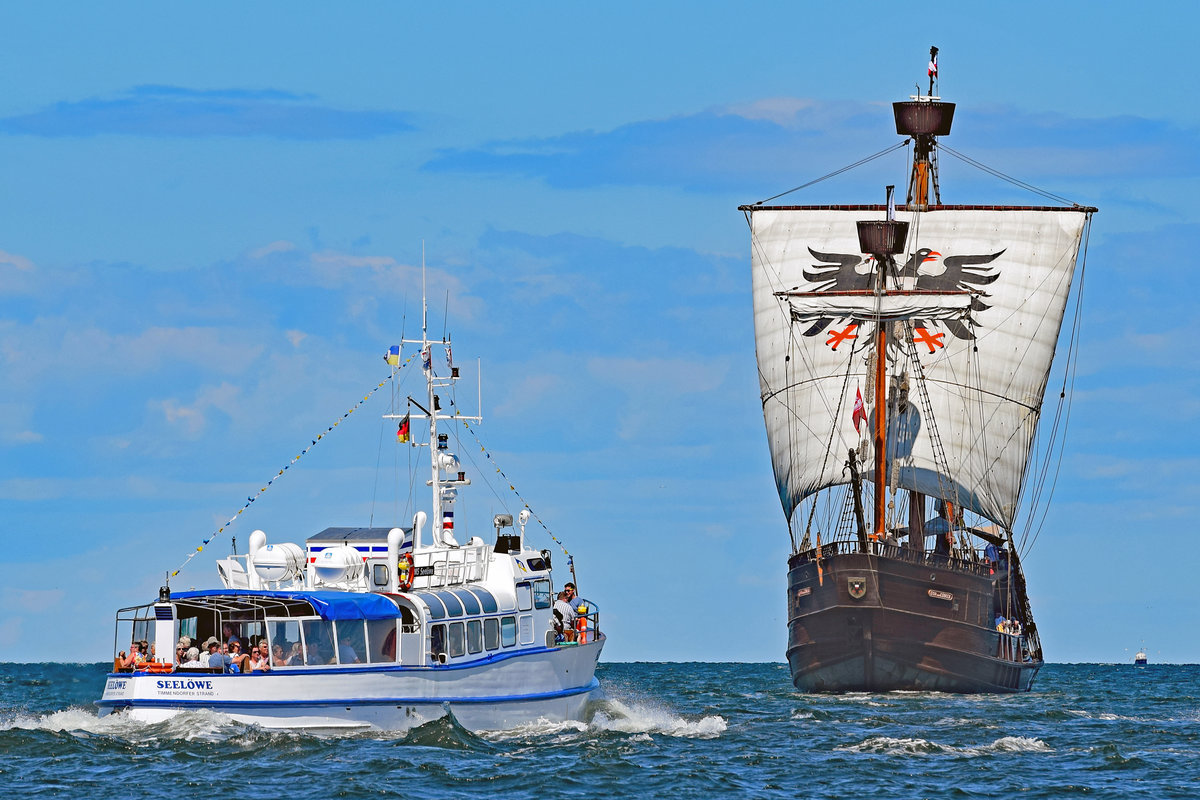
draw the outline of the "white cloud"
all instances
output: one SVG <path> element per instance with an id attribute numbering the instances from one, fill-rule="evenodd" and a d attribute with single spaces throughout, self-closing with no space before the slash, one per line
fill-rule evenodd
<path id="1" fill-rule="evenodd" d="M 11 266 L 23 271 L 31 271 L 34 267 L 33 263 L 26 257 L 4 251 L 0 251 L 0 266 Z"/>
<path id="2" fill-rule="evenodd" d="M 251 251 L 248 256 L 253 259 L 260 259 L 275 253 L 288 252 L 295 250 L 297 246 L 293 243 L 285 240 L 278 240 Z"/>
<path id="3" fill-rule="evenodd" d="M 210 410 L 218 410 L 230 417 L 234 416 L 238 408 L 241 392 L 240 388 L 228 383 L 223 383 L 218 386 L 201 387 L 192 403 L 185 404 L 174 398 L 152 402 L 150 406 L 160 408 L 167 422 L 182 427 L 189 437 L 197 437 L 203 432 L 207 422 L 207 415 Z"/>

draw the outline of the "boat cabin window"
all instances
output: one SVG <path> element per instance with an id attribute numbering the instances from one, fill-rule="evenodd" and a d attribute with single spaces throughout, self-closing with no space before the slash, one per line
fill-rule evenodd
<path id="1" fill-rule="evenodd" d="M 179 637 L 187 636 L 195 643 L 201 641 L 198 635 L 198 620 L 196 616 L 185 618 L 178 619 L 179 629 Z"/>
<path id="2" fill-rule="evenodd" d="M 549 580 L 539 580 L 534 582 L 533 589 L 534 606 L 539 609 L 551 608 L 552 603 L 551 586 Z"/>
<path id="3" fill-rule="evenodd" d="M 272 667 L 283 666 L 298 666 L 303 664 L 303 658 L 300 633 L 300 622 L 294 619 L 278 620 L 267 619 L 267 626 L 269 639 L 273 655 L 272 662 Z M 277 663 L 274 655 L 278 652 L 282 652 L 283 663 Z"/>
<path id="4" fill-rule="evenodd" d="M 501 642 L 504 647 L 511 647 L 516 645 L 517 629 L 516 618 L 512 616 L 501 617 L 500 624 Z"/>
<path id="5" fill-rule="evenodd" d="M 499 643 L 500 639 L 499 632 L 500 627 L 498 618 L 488 618 L 483 621 L 483 629 L 484 645 L 487 650 L 494 650 L 499 649 Z"/>
<path id="6" fill-rule="evenodd" d="M 312 666 L 333 663 L 335 656 L 335 652 L 333 644 L 333 622 L 318 619 L 316 620 L 303 620 L 301 624 L 304 648 L 304 664 Z"/>
<path id="7" fill-rule="evenodd" d="M 343 620 L 334 623 L 337 636 L 337 643 L 338 663 L 345 664 L 355 664 L 362 663 L 366 655 L 365 628 L 365 622 L 360 620 Z"/>
<path id="8" fill-rule="evenodd" d="M 464 625 L 462 622 L 455 622 L 448 625 L 448 635 L 449 655 L 452 657 L 458 657 L 465 654 Z"/>
<path id="9" fill-rule="evenodd" d="M 389 580 L 389 572 L 387 564 L 379 563 L 373 564 L 373 582 L 376 587 L 387 587 Z"/>
<path id="10" fill-rule="evenodd" d="M 482 651 L 482 624 L 480 620 L 471 620 L 466 623 L 466 629 L 467 649 L 469 653 L 474 654 L 478 653 Z"/>
<path id="11" fill-rule="evenodd" d="M 430 627 L 430 655 L 436 661 L 441 656 L 445 656 L 446 652 L 446 637 L 445 624 L 437 624 Z"/>
<path id="12" fill-rule="evenodd" d="M 531 610 L 532 606 L 532 600 L 531 587 L 528 582 L 521 582 L 516 585 L 516 593 L 518 604 L 518 610 L 525 611 Z"/>
<path id="13" fill-rule="evenodd" d="M 391 619 L 371 620 L 367 622 L 368 639 L 367 662 L 374 663 L 393 662 L 397 660 L 397 620 Z"/>

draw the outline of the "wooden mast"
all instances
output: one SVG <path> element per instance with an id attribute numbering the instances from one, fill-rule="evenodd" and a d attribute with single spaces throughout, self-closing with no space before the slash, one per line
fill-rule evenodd
<path id="1" fill-rule="evenodd" d="M 886 442 L 887 420 L 887 363 L 888 329 L 891 323 L 881 315 L 876 318 L 875 355 L 875 367 L 872 379 L 874 392 L 873 437 L 874 463 L 873 480 L 875 485 L 873 530 L 870 539 L 877 542 L 884 538 L 886 529 Z M 909 223 L 895 220 L 894 186 L 887 186 L 887 221 L 858 221 L 857 225 L 861 252 L 872 254 L 878 266 L 875 293 L 880 298 L 887 293 L 886 280 L 889 265 L 894 265 L 893 255 L 904 251 Z"/>
<path id="2" fill-rule="evenodd" d="M 874 499 L 874 531 L 871 537 L 878 542 L 885 537 L 886 517 L 886 430 L 887 425 L 886 402 L 887 329 L 891 323 L 880 318 L 877 323 L 874 386 L 875 407 L 874 422 L 874 452 L 875 456 L 874 471 L 875 494 Z M 885 262 L 881 261 L 879 281 L 882 290 L 884 276 Z"/>
<path id="3" fill-rule="evenodd" d="M 931 202 L 938 205 L 941 201 L 937 176 L 936 137 L 950 135 L 955 105 L 942 101 L 934 93 L 938 72 L 937 59 L 938 47 L 930 47 L 929 74 L 929 87 L 927 96 L 912 96 L 910 101 L 893 103 L 897 134 L 913 137 L 914 153 L 907 198 L 908 210 L 916 212 L 928 210 Z M 909 497 L 909 545 L 918 544 L 924 550 L 924 495 L 910 490 Z"/>

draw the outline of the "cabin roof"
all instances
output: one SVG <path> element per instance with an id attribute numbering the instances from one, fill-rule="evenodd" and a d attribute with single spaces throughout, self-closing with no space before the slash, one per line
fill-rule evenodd
<path id="1" fill-rule="evenodd" d="M 321 618 L 326 620 L 383 619 L 394 619 L 401 615 L 398 605 L 382 594 L 372 593 L 327 591 L 295 591 L 227 589 L 218 590 L 175 592 L 171 594 L 172 601 L 201 601 L 202 605 L 254 607 L 270 601 L 283 600 L 307 602 Z"/>
<path id="2" fill-rule="evenodd" d="M 389 532 L 392 527 L 329 527 L 309 537 L 305 543 L 324 543 L 354 541 L 386 541 Z M 411 528 L 401 528 L 407 536 L 411 535 Z"/>

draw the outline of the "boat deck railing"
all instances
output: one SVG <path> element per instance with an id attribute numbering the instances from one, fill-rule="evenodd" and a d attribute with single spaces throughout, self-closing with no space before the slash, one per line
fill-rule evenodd
<path id="1" fill-rule="evenodd" d="M 467 583 L 481 582 L 486 579 L 490 548 L 485 543 L 451 548 L 423 549 L 414 553 L 414 564 L 416 575 L 416 588 L 431 589 L 463 585 Z"/>
<path id="2" fill-rule="evenodd" d="M 977 575 L 986 576 L 990 574 L 992 566 L 980 553 L 973 550 L 957 550 L 950 556 L 906 546 L 901 546 L 879 542 L 870 542 L 868 552 L 875 555 L 916 564 L 941 567 Z M 840 555 L 863 553 L 858 539 L 828 541 L 820 546 L 820 559 L 827 559 Z M 794 566 L 816 560 L 818 556 L 818 548 L 813 548 L 793 555 L 789 563 Z"/>

